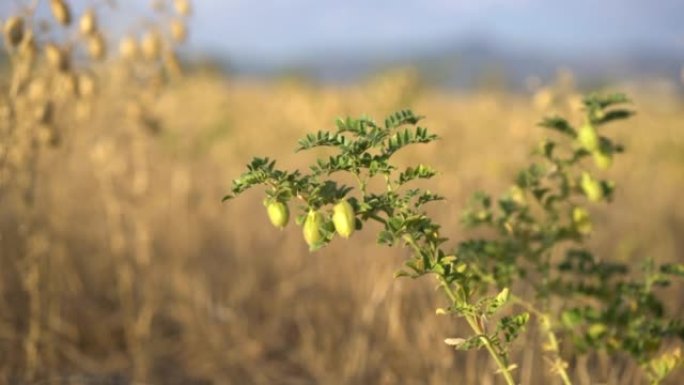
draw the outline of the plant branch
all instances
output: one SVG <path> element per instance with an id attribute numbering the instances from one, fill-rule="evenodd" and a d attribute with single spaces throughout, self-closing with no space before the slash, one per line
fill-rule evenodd
<path id="1" fill-rule="evenodd" d="M 478 322 L 475 316 L 469 315 L 465 315 L 466 320 L 471 328 L 481 339 L 485 347 L 495 362 L 501 374 L 502 374 L 508 385 L 514 385 L 516 384 L 511 373 L 505 357 L 498 353 L 492 345 L 490 340 L 484 335 L 484 331 Z M 452 302 L 457 305 L 463 305 L 454 292 L 451 287 L 442 276 L 439 276 L 439 280 L 444 291 Z"/>

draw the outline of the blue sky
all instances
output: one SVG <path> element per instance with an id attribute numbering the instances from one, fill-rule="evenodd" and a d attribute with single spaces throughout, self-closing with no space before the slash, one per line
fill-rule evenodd
<path id="1" fill-rule="evenodd" d="M 457 44 L 470 39 L 487 40 L 512 49 L 531 50 L 549 53 L 579 53 L 655 47 L 684 53 L 684 0 L 194 0 L 194 14 L 191 21 L 191 46 L 193 52 L 215 53 L 239 60 L 284 61 L 336 53 L 363 52 L 395 53 L 420 47 L 437 48 L 449 43 Z M 29 0 L 0 0 L 0 15 L 3 19 L 20 4 Z M 121 9 L 144 8 L 150 0 L 117 0 Z M 99 3 L 103 0 L 69 0 L 80 12 L 86 4 Z M 124 23 L 131 22 L 123 13 Z M 47 0 L 41 0 L 46 9 Z M 117 25 L 122 19 L 115 18 Z"/>
<path id="2" fill-rule="evenodd" d="M 400 51 L 402 46 L 413 47 L 439 42 L 465 40 L 469 38 L 489 39 L 513 48 L 517 47 L 561 53 L 566 50 L 575 53 L 648 46 L 684 51 L 684 0 L 452 0 L 354 0 L 336 1 L 314 0 L 196 0 L 192 26 L 194 47 L 204 50 L 215 50 L 230 56 L 269 60 L 287 59 L 339 51 L 383 49 L 390 52 Z"/>

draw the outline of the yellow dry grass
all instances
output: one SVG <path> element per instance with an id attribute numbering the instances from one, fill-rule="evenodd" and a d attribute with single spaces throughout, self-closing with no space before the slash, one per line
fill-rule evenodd
<path id="1" fill-rule="evenodd" d="M 21 378 L 25 367 L 24 343 L 31 313 L 17 263 L 28 252 L 40 261 L 40 332 L 37 355 L 38 379 L 109 380 L 126 384 L 130 379 L 157 384 L 493 384 L 498 380 L 488 356 L 479 352 L 453 352 L 442 339 L 462 336 L 466 329 L 456 320 L 434 315 L 434 308 L 443 302 L 430 279 L 391 279 L 406 253 L 376 246 L 370 231 L 354 234 L 349 241 L 335 240 L 330 247 L 310 255 L 296 225 L 278 231 L 270 225 L 257 191 L 223 205 L 219 200 L 253 155 L 272 156 L 288 167 L 304 167 L 315 154 L 292 154 L 298 138 L 315 129 L 330 127 L 337 116 L 368 114 L 379 119 L 398 108 L 409 107 L 428 118 L 423 123 L 443 138 L 437 143 L 407 151 L 399 157 L 399 162 L 433 164 L 442 174 L 426 185 L 449 199 L 433 205 L 432 212 L 454 241 L 466 235 L 457 218 L 469 195 L 479 189 L 501 191 L 512 179 L 514 170 L 525 164 L 530 148 L 547 133 L 534 125 L 543 115 L 556 109 L 572 113 L 572 94 L 555 101 L 500 92 L 449 93 L 423 87 L 412 71 L 397 71 L 349 87 L 317 86 L 293 80 L 260 83 L 199 72 L 170 84 L 145 112 L 126 103 L 127 96 L 112 78 L 100 79 L 100 89 L 87 118 L 67 122 L 63 144 L 42 153 L 37 166 L 34 207 L 27 213 L 14 186 L 5 184 L 0 193 L 0 377 L 6 384 Z M 619 184 L 615 202 L 609 207 L 595 207 L 597 235 L 590 241 L 602 254 L 638 263 L 648 255 L 663 261 L 676 261 L 684 256 L 684 136 L 681 131 L 684 105 L 676 96 L 631 89 L 638 115 L 626 123 L 606 128 L 625 143 L 627 151 L 607 174 Z M 631 384 L 639 378 L 620 358 L 600 355 L 571 362 L 579 383 Z M 537 339 L 532 336 L 514 345 L 522 384 L 549 384 L 547 369 L 538 350 L 528 348 Z M 34 228 L 28 241 L 21 238 L 29 215 Z M 670 306 L 681 313 L 682 299 L 673 297 Z"/>

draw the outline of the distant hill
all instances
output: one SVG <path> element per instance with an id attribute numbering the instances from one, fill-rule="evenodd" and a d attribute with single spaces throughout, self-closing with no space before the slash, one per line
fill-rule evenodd
<path id="1" fill-rule="evenodd" d="M 238 57 L 225 57 L 205 52 L 195 52 L 184 59 L 186 63 L 238 75 L 262 78 L 277 78 L 286 75 L 294 75 L 325 83 L 350 83 L 390 68 L 409 66 L 417 68 L 425 82 L 430 85 L 448 88 L 466 89 L 485 86 L 491 82 L 514 90 L 524 88 L 526 79 L 533 75 L 545 81 L 553 78 L 560 67 L 570 69 L 576 76 L 580 87 L 592 87 L 596 85 L 625 81 L 636 82 L 654 79 L 678 79 L 684 66 L 684 47 L 677 49 L 646 46 L 601 53 L 573 54 L 554 54 L 532 48 L 524 49 L 514 49 L 486 39 L 470 39 L 458 42 L 443 41 L 420 47 L 409 47 L 403 50 L 383 51 L 357 50 L 339 51 L 331 53 L 324 52 L 287 60 L 261 60 Z M 9 62 L 5 53 L 0 50 L 0 70 L 6 70 Z"/>
<path id="2" fill-rule="evenodd" d="M 426 46 L 391 52 L 359 51 L 324 53 L 279 62 L 269 61 L 246 60 L 238 57 L 231 58 L 224 67 L 234 73 L 252 76 L 268 77 L 291 73 L 307 76 L 317 81 L 340 83 L 351 82 L 387 68 L 402 66 L 416 66 L 428 83 L 451 88 L 470 88 L 479 86 L 489 81 L 498 81 L 513 89 L 523 87 L 527 78 L 531 76 L 547 79 L 552 78 L 559 68 L 569 68 L 581 81 L 580 86 L 589 86 L 597 83 L 610 83 L 628 80 L 635 81 L 657 78 L 677 79 L 684 64 L 684 46 L 680 51 L 659 47 L 634 47 L 630 49 L 610 52 L 579 54 L 553 54 L 532 48 L 518 49 L 502 46 L 484 38 L 458 42 L 442 42 Z"/>

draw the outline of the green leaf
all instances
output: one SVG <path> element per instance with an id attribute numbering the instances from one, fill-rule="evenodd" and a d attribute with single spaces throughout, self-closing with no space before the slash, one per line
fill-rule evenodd
<path id="1" fill-rule="evenodd" d="M 466 339 L 462 338 L 447 338 L 444 342 L 448 345 L 454 347 L 455 349 L 465 351 L 473 349 L 478 349 L 484 346 L 483 336 L 473 336 Z"/>
<path id="2" fill-rule="evenodd" d="M 411 110 L 402 110 L 392 114 L 385 119 L 385 128 L 389 130 L 390 129 L 394 129 L 407 124 L 413 125 L 417 124 L 420 120 L 424 118 L 423 116 L 418 116 L 414 114 Z"/>
<path id="3" fill-rule="evenodd" d="M 413 168 L 409 167 L 404 171 L 400 173 L 397 183 L 400 185 L 402 185 L 410 181 L 417 179 L 428 179 L 432 177 L 438 173 L 432 168 L 425 165 L 421 164 Z"/>
<path id="4" fill-rule="evenodd" d="M 478 307 L 480 307 L 483 314 L 490 316 L 494 314 L 507 303 L 509 296 L 509 288 L 505 288 L 499 293 L 493 297 L 486 297 L 478 302 Z"/>
<path id="5" fill-rule="evenodd" d="M 675 276 L 684 277 L 684 264 L 678 263 L 673 263 L 669 264 L 665 264 L 660 267 L 660 271 L 665 274 L 673 275 Z"/>
<path id="6" fill-rule="evenodd" d="M 504 317 L 498 322 L 497 327 L 497 332 L 503 333 L 505 341 L 508 343 L 512 342 L 519 334 L 521 332 L 524 330 L 525 326 L 529 320 L 529 313 L 524 312 L 517 315 Z"/>
<path id="7" fill-rule="evenodd" d="M 307 134 L 305 138 L 300 140 L 298 143 L 300 145 L 296 148 L 296 152 L 309 149 L 316 147 L 327 146 L 344 146 L 346 143 L 346 139 L 343 135 L 337 134 L 332 134 L 329 132 L 320 131 L 315 134 Z"/>
<path id="8" fill-rule="evenodd" d="M 438 136 L 428 132 L 426 128 L 416 127 L 415 130 L 406 129 L 402 131 L 397 132 L 388 139 L 385 144 L 383 151 L 384 158 L 388 158 L 399 150 L 411 144 L 428 143 L 438 139 Z"/>
<path id="9" fill-rule="evenodd" d="M 617 120 L 621 120 L 626 119 L 636 114 L 634 111 L 623 109 L 617 109 L 608 111 L 604 114 L 597 118 L 594 123 L 600 125 L 606 124 Z"/>
<path id="10" fill-rule="evenodd" d="M 579 325 L 583 321 L 582 312 L 578 309 L 570 309 L 562 312 L 561 316 L 561 320 L 564 326 L 570 329 L 572 329 Z"/>
<path id="11" fill-rule="evenodd" d="M 496 302 L 501 304 L 498 306 L 500 307 L 507 303 L 507 302 L 509 298 L 510 292 L 509 288 L 504 288 L 495 298 Z"/>
<path id="12" fill-rule="evenodd" d="M 557 116 L 544 118 L 538 125 L 542 127 L 548 128 L 559 132 L 573 138 L 576 136 L 576 131 L 569 122 L 565 119 L 561 117 Z"/>
<path id="13" fill-rule="evenodd" d="M 404 270 L 399 270 L 394 273 L 394 277 L 395 279 L 404 277 L 415 278 L 420 277 L 417 274 L 408 272 Z"/>
<path id="14" fill-rule="evenodd" d="M 592 339 L 598 339 L 602 337 L 606 334 L 607 330 L 607 326 L 605 324 L 601 323 L 592 323 L 587 330 L 587 335 Z"/>
<path id="15" fill-rule="evenodd" d="M 643 364 L 653 384 L 659 384 L 664 380 L 672 373 L 684 365 L 684 359 L 679 348 L 674 349 L 651 359 Z"/>
<path id="16" fill-rule="evenodd" d="M 615 93 L 611 94 L 605 95 L 592 94 L 588 96 L 583 99 L 583 104 L 589 109 L 604 109 L 608 107 L 620 104 L 631 103 L 631 101 L 625 94 L 621 93 Z"/>

